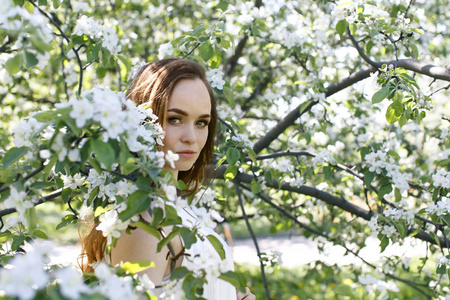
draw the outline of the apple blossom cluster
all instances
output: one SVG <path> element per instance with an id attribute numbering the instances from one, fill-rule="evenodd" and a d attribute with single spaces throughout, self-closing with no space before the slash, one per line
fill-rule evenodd
<path id="1" fill-rule="evenodd" d="M 388 177 L 392 178 L 394 185 L 402 192 L 403 192 L 409 189 L 409 184 L 404 176 L 401 172 L 399 166 L 397 166 L 395 160 L 392 158 L 388 157 L 386 153 L 380 150 L 375 151 L 377 152 L 372 152 L 365 155 L 364 160 L 364 166 L 369 167 L 369 171 L 377 174 L 381 174 L 385 170 Z"/>
<path id="2" fill-rule="evenodd" d="M 322 149 L 312 160 L 313 163 L 315 167 L 322 165 L 322 167 L 325 163 L 334 164 L 335 162 L 335 160 L 328 149 Z"/>
<path id="3" fill-rule="evenodd" d="M 432 214 L 436 214 L 437 216 L 441 216 L 446 215 L 450 213 L 450 198 L 444 197 L 443 197 L 438 201 L 429 203 L 427 208 L 425 209 L 428 213 Z"/>
<path id="4" fill-rule="evenodd" d="M 111 90 L 98 86 L 93 89 L 83 92 L 80 99 L 72 97 L 68 102 L 57 104 L 57 108 L 71 107 L 70 115 L 75 121 L 77 127 L 82 128 L 94 122 L 99 123 L 104 130 L 103 137 L 105 141 L 112 139 L 121 139 L 125 140 L 129 149 L 134 152 L 143 151 L 149 154 L 154 152 L 154 148 L 156 144 L 163 145 L 162 140 L 164 136 L 164 132 L 159 124 L 156 123 L 157 117 L 153 114 L 151 109 L 146 110 L 142 107 L 136 108 L 135 104 L 130 100 L 125 98 L 124 94 L 120 92 L 117 93 Z M 145 120 L 149 121 L 142 125 Z"/>
<path id="5" fill-rule="evenodd" d="M 274 250 L 271 250 L 261 253 L 261 260 L 262 260 L 264 265 L 277 266 L 275 265 L 281 266 L 283 263 L 282 258 L 282 254 L 280 251 Z"/>
<path id="6" fill-rule="evenodd" d="M 159 45 L 158 54 L 159 59 L 163 59 L 163 58 L 172 56 L 173 54 L 173 46 L 170 42 Z"/>
<path id="7" fill-rule="evenodd" d="M 385 209 L 383 213 L 385 217 L 392 219 L 390 220 L 399 221 L 403 220 L 407 223 L 406 224 L 410 226 L 414 225 L 414 220 L 415 214 L 414 216 L 414 211 L 410 210 L 405 210 L 397 208 L 389 207 Z"/>
<path id="8" fill-rule="evenodd" d="M 18 191 L 12 184 L 10 187 L 10 194 L 3 203 L 3 204 L 7 209 L 12 208 L 16 209 L 16 210 L 19 214 L 19 219 L 23 221 L 25 221 L 25 213 L 27 209 L 34 207 L 35 203 L 32 202 L 29 198 L 26 192 L 22 191 Z"/>
<path id="9" fill-rule="evenodd" d="M 217 89 L 222 90 L 226 82 L 223 79 L 224 73 L 218 69 L 212 69 L 206 72 L 206 76 L 212 87 Z"/>
<path id="10" fill-rule="evenodd" d="M 358 276 L 358 281 L 362 284 L 366 286 L 366 290 L 370 293 L 370 292 L 379 291 L 385 291 L 385 290 L 389 291 L 398 292 L 399 290 L 396 284 L 392 281 L 383 281 L 377 278 L 376 278 L 369 274 L 364 275 L 366 276 Z"/>
<path id="11" fill-rule="evenodd" d="M 238 16 L 236 20 L 238 22 L 244 25 L 247 24 L 252 24 L 253 21 L 257 19 L 263 19 L 267 17 L 268 16 L 267 14 L 264 6 L 258 7 L 260 8 L 256 7 L 255 6 L 254 2 L 253 2 L 247 1 L 249 2 L 244 2 L 240 4 L 240 6 L 236 8 L 237 13 L 238 11 Z"/>
<path id="12" fill-rule="evenodd" d="M 436 173 L 432 175 L 433 185 L 433 186 L 437 187 L 441 187 L 446 189 L 450 189 L 450 172 L 447 172 L 443 170 L 437 170 L 437 172 Z"/>
<path id="13" fill-rule="evenodd" d="M 0 269 L 0 290 L 11 296 L 17 297 L 21 300 L 25 300 L 32 299 L 35 295 L 37 290 L 45 288 L 49 282 L 50 278 L 43 265 L 44 258 L 41 253 L 36 252 L 32 252 L 24 255 L 16 255 L 5 267 Z"/>
<path id="14" fill-rule="evenodd" d="M 33 147 L 35 140 L 35 136 L 41 131 L 44 124 L 40 123 L 36 119 L 32 117 L 28 117 L 23 120 L 21 120 L 17 126 L 13 131 L 13 142 L 16 147 Z"/>
<path id="15" fill-rule="evenodd" d="M 27 9 L 14 5 L 12 0 L 3 0 L 0 9 L 0 29 L 3 29 L 15 36 L 16 36 L 15 48 L 19 49 L 23 49 L 35 56 L 38 61 L 37 64 L 42 68 L 50 56 L 48 52 L 43 53 L 42 49 L 37 50 L 33 44 L 33 40 L 29 38 L 31 34 L 45 43 L 50 43 L 53 39 L 53 34 L 51 30 L 47 25 L 47 19 L 35 8 L 31 14 Z"/>
<path id="16" fill-rule="evenodd" d="M 73 32 L 73 35 L 81 36 L 86 35 L 93 40 L 100 41 L 103 47 L 109 50 L 112 55 L 116 55 L 120 52 L 122 47 L 119 43 L 119 38 L 115 29 L 111 27 L 107 26 L 102 27 L 93 17 L 88 17 L 84 15 L 80 18 L 79 18 Z"/>
<path id="17" fill-rule="evenodd" d="M 299 188 L 300 187 L 305 184 L 305 180 L 304 176 L 297 176 L 294 178 L 286 178 L 284 181 L 288 183 L 293 187 Z"/>
<path id="18" fill-rule="evenodd" d="M 276 169 L 282 172 L 291 173 L 291 175 L 294 171 L 294 165 L 293 165 L 291 160 L 287 159 L 281 159 L 276 163 L 275 168 Z"/>
<path id="19" fill-rule="evenodd" d="M 253 144 L 245 134 L 242 134 L 238 133 L 234 135 L 233 135 L 231 139 L 233 142 L 237 144 L 237 146 L 244 148 L 248 147 L 249 148 L 253 148 Z"/>
<path id="20" fill-rule="evenodd" d="M 155 286 L 146 276 L 132 276 L 121 277 L 112 272 L 110 268 L 104 263 L 98 263 L 94 268 L 95 275 L 99 281 L 99 285 L 91 286 L 84 282 L 80 269 L 74 266 L 55 267 L 51 268 L 47 263 L 48 260 L 47 255 L 49 249 L 42 251 L 34 250 L 25 254 L 17 255 L 11 259 L 5 267 L 0 269 L 0 294 L 3 292 L 10 296 L 15 297 L 20 300 L 27 300 L 35 298 L 39 290 L 57 287 L 64 298 L 70 299 L 79 299 L 85 295 L 102 295 L 110 299 L 138 299 L 137 295 L 152 291 Z"/>
<path id="21" fill-rule="evenodd" d="M 436 259 L 436 267 L 438 268 L 442 266 L 446 266 L 449 267 L 450 265 L 450 259 L 445 256 L 441 256 Z"/>
<path id="22" fill-rule="evenodd" d="M 208 207 L 213 207 L 216 203 L 215 199 L 216 195 L 215 191 L 209 188 L 206 188 L 206 189 L 198 191 L 194 196 L 193 205 L 200 205 Z"/>

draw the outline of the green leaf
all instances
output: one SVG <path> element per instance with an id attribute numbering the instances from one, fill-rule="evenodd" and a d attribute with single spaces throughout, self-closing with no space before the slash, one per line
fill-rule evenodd
<path id="1" fill-rule="evenodd" d="M 190 271 L 185 267 L 179 267 L 177 268 L 176 268 L 172 271 L 170 279 L 173 280 L 181 279 L 185 277 Z"/>
<path id="2" fill-rule="evenodd" d="M 33 236 L 43 239 L 47 240 L 48 238 L 48 237 L 43 231 L 36 229 L 32 232 L 32 234 Z"/>
<path id="3" fill-rule="evenodd" d="M 355 23 L 351 23 L 349 27 L 350 27 L 350 31 L 353 36 L 355 34 L 357 29 L 357 25 Z"/>
<path id="4" fill-rule="evenodd" d="M 6 153 L 2 160 L 3 167 L 6 168 L 7 168 L 12 164 L 21 158 L 27 153 L 29 149 L 26 147 L 14 147 L 9 150 Z"/>
<path id="5" fill-rule="evenodd" d="M 56 230 L 58 230 L 72 223 L 76 222 L 76 220 L 73 215 L 68 215 L 64 216 L 61 222 L 56 226 Z"/>
<path id="6" fill-rule="evenodd" d="M 30 187 L 32 189 L 45 189 L 51 187 L 55 185 L 55 183 L 50 181 L 42 182 L 43 181 L 39 181 L 31 184 Z"/>
<path id="7" fill-rule="evenodd" d="M 446 272 L 446 265 L 441 265 L 440 267 L 436 268 L 436 274 L 445 274 Z"/>
<path id="8" fill-rule="evenodd" d="M 394 102 L 390 104 L 387 110 L 386 115 L 386 120 L 387 120 L 389 124 L 391 124 L 399 120 L 402 115 L 403 111 L 403 104 L 400 102 L 402 101 L 394 101 Z"/>
<path id="9" fill-rule="evenodd" d="M 372 182 L 376 175 L 376 173 L 374 172 L 366 171 L 364 174 L 364 182 L 366 186 L 367 187 L 369 188 Z"/>
<path id="10" fill-rule="evenodd" d="M 380 102 L 386 98 L 388 96 L 389 92 L 389 87 L 388 85 L 384 85 L 380 90 L 375 93 L 374 94 L 372 97 L 372 104 L 375 104 Z"/>
<path id="11" fill-rule="evenodd" d="M 135 274 L 149 268 L 155 267 L 155 265 L 153 261 L 143 260 L 138 260 L 134 261 L 128 261 L 123 264 L 120 269 L 126 273 L 131 274 Z"/>
<path id="12" fill-rule="evenodd" d="M 439 237 L 433 232 L 431 231 L 429 232 L 430 234 L 436 242 L 436 243 L 438 246 L 439 248 L 440 246 L 440 242 Z"/>
<path id="13" fill-rule="evenodd" d="M 222 61 L 222 55 L 219 49 L 215 47 L 214 48 L 214 53 L 213 57 L 209 60 L 209 66 L 213 69 L 215 69 L 219 67 Z"/>
<path id="14" fill-rule="evenodd" d="M 217 168 L 222 165 L 222 163 L 228 158 L 225 156 L 223 157 L 217 162 L 216 167 Z"/>
<path id="15" fill-rule="evenodd" d="M 234 107 L 235 105 L 234 94 L 232 89 L 226 86 L 224 86 L 223 89 L 223 91 L 231 107 Z"/>
<path id="16" fill-rule="evenodd" d="M 34 230 L 37 226 L 37 222 L 38 218 L 37 217 L 36 210 L 33 206 L 33 208 L 27 209 L 25 212 L 25 217 L 27 221 L 28 225 L 28 229 L 30 232 Z"/>
<path id="17" fill-rule="evenodd" d="M 334 289 L 337 295 L 338 294 L 346 296 L 351 297 L 354 295 L 354 291 L 352 287 L 348 285 L 344 284 L 340 284 Z"/>
<path id="18" fill-rule="evenodd" d="M 105 165 L 105 167 L 109 169 L 111 165 L 111 164 L 115 162 L 116 154 L 112 146 L 108 143 L 106 143 L 99 139 L 92 139 L 91 142 L 92 151 L 96 154 L 96 159 Z"/>
<path id="19" fill-rule="evenodd" d="M 221 9 L 222 11 L 226 11 L 228 7 L 229 4 L 228 1 L 224 1 L 222 0 L 218 3 L 217 7 Z"/>
<path id="20" fill-rule="evenodd" d="M 46 123 L 51 121 L 57 116 L 58 112 L 56 111 L 43 111 L 45 112 L 40 112 L 34 115 L 33 118 L 40 122 Z"/>
<path id="21" fill-rule="evenodd" d="M 348 25 L 347 21 L 344 19 L 339 21 L 338 21 L 336 25 L 336 29 L 337 33 L 340 35 L 341 39 L 343 35 L 346 30 L 346 29 Z"/>
<path id="22" fill-rule="evenodd" d="M 13 75 L 19 72 L 21 68 L 21 55 L 19 54 L 15 55 L 15 56 L 8 59 L 5 64 L 6 69 L 10 75 Z"/>
<path id="23" fill-rule="evenodd" d="M 214 54 L 214 49 L 212 45 L 208 42 L 204 42 L 199 48 L 199 52 L 200 56 L 205 62 L 209 60 Z"/>
<path id="24" fill-rule="evenodd" d="M 233 180 L 237 174 L 238 168 L 234 165 L 227 168 L 224 174 L 224 179 L 227 181 Z"/>
<path id="25" fill-rule="evenodd" d="M 12 239 L 13 240 L 11 246 L 11 250 L 16 251 L 18 250 L 21 245 L 23 245 L 25 240 L 26 240 L 26 237 L 22 235 L 18 236 L 13 236 Z"/>
<path id="26" fill-rule="evenodd" d="M 237 288 L 239 288 L 241 285 L 241 281 L 239 277 L 235 272 L 231 271 L 226 271 L 228 272 L 223 273 L 218 277 L 228 282 Z"/>
<path id="27" fill-rule="evenodd" d="M 59 7 L 61 3 L 61 0 L 53 0 L 53 5 L 54 9 L 60 8 Z"/>
<path id="28" fill-rule="evenodd" d="M 32 43 L 34 47 L 39 53 L 44 54 L 49 51 L 53 49 L 53 47 L 49 44 L 45 42 L 40 37 L 40 36 L 34 34 L 30 36 L 29 36 L 28 40 Z"/>
<path id="29" fill-rule="evenodd" d="M 159 240 L 161 237 L 161 235 L 158 230 L 146 223 L 141 221 L 139 221 L 134 223 L 134 226 L 141 229 L 157 238 Z"/>
<path id="30" fill-rule="evenodd" d="M 391 184 L 385 184 L 387 185 L 383 185 L 379 188 L 378 192 L 378 196 L 380 200 L 385 196 L 383 195 L 389 194 L 393 189 Z"/>
<path id="31" fill-rule="evenodd" d="M 200 25 L 194 29 L 191 33 L 192 36 L 197 36 L 202 32 L 205 27 L 205 25 L 203 24 L 201 25 Z"/>
<path id="32" fill-rule="evenodd" d="M 389 244 L 389 239 L 384 235 L 380 235 L 382 236 L 380 240 L 380 243 L 381 251 L 380 253 L 385 252 L 384 251 Z"/>
<path id="33" fill-rule="evenodd" d="M 331 179 L 332 171 L 330 166 L 324 166 L 323 169 L 325 177 L 326 180 L 330 180 Z"/>
<path id="34" fill-rule="evenodd" d="M 360 150 L 361 159 L 364 160 L 365 155 L 366 155 L 371 152 L 371 149 L 367 147 L 362 147 Z"/>
<path id="35" fill-rule="evenodd" d="M 251 184 L 251 190 L 253 194 L 257 194 L 260 193 L 262 188 L 260 183 L 258 181 L 254 180 L 253 180 Z"/>
<path id="36" fill-rule="evenodd" d="M 129 195 L 127 201 L 127 209 L 119 214 L 119 218 L 123 221 L 125 221 L 136 215 L 149 209 L 151 202 L 151 200 L 146 191 L 139 190 Z"/>
<path id="37" fill-rule="evenodd" d="M 38 3 L 39 6 L 43 6 L 47 5 L 47 0 L 39 0 Z"/>
<path id="38" fill-rule="evenodd" d="M 27 68 L 32 67 L 36 65 L 37 65 L 38 61 L 35 55 L 36 54 L 31 53 L 27 51 L 24 51 L 25 63 L 25 64 Z"/>
<path id="39" fill-rule="evenodd" d="M 225 259 L 226 254 L 224 248 L 223 249 L 223 244 L 220 242 L 218 238 L 213 235 L 208 235 L 207 237 L 210 242 L 213 246 L 219 255 L 222 260 Z"/>
<path id="40" fill-rule="evenodd" d="M 400 235 L 400 239 L 401 237 L 402 239 L 406 237 L 407 235 L 407 229 L 403 223 L 401 222 L 398 222 L 394 223 L 395 226 Z"/>
<path id="41" fill-rule="evenodd" d="M 191 230 L 187 228 L 183 227 L 180 230 L 180 234 L 183 240 L 186 249 L 190 249 L 190 248 L 197 240 L 195 233 Z"/>
<path id="42" fill-rule="evenodd" d="M 62 190 L 62 194 L 61 196 L 64 202 L 64 203 L 68 203 L 72 194 L 72 189 L 68 187 L 69 188 L 66 188 Z"/>
<path id="43" fill-rule="evenodd" d="M 160 252 L 162 248 L 166 246 L 173 238 L 179 234 L 180 228 L 178 227 L 174 227 L 172 230 L 172 231 L 168 236 L 164 238 L 158 243 L 157 248 L 157 252 Z"/>
<path id="44" fill-rule="evenodd" d="M 233 147 L 231 148 L 229 148 L 226 153 L 226 159 L 230 165 L 235 165 L 239 159 L 240 157 L 240 151 Z"/>
<path id="45" fill-rule="evenodd" d="M 442 220 L 448 225 L 446 226 L 450 226 L 450 214 L 447 214 L 442 216 Z"/>
<path id="46" fill-rule="evenodd" d="M 267 183 L 270 184 L 274 183 L 273 182 L 273 179 L 272 172 L 270 171 L 265 171 L 264 175 Z"/>

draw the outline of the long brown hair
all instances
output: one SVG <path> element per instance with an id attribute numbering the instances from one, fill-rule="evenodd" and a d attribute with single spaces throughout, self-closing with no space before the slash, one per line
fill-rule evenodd
<path id="1" fill-rule="evenodd" d="M 206 180 L 209 171 L 209 167 L 212 162 L 217 123 L 217 115 L 216 104 L 213 91 L 206 78 L 205 69 L 200 65 L 196 63 L 185 59 L 169 58 L 150 63 L 142 67 L 129 85 L 126 96 L 138 105 L 147 103 L 157 117 L 162 127 L 165 128 L 166 116 L 170 96 L 176 84 L 183 79 L 200 79 L 205 85 L 209 93 L 211 101 L 211 117 L 208 127 L 208 135 L 207 140 L 198 158 L 190 170 L 178 172 L 178 179 L 183 181 L 186 185 L 188 189 L 182 192 L 187 195 L 193 195 L 198 189 L 200 184 Z M 93 272 L 91 264 L 103 260 L 105 255 L 106 243 L 106 239 L 101 232 L 96 229 L 97 224 L 91 223 L 93 227 L 88 230 L 89 234 L 85 235 L 80 234 L 81 247 L 82 249 L 80 266 L 84 272 Z"/>

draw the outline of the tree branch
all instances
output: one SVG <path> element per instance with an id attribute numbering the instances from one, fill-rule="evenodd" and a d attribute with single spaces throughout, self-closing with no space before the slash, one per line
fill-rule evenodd
<path id="1" fill-rule="evenodd" d="M 261 274 L 266 295 L 267 299 L 271 300 L 270 292 L 269 291 L 263 263 L 260 250 L 259 247 L 256 237 L 250 224 L 244 208 L 242 196 L 238 183 L 235 183 L 236 190 L 241 210 L 246 222 L 247 228 L 251 236 L 255 246 L 259 260 L 260 264 Z"/>
<path id="2" fill-rule="evenodd" d="M 341 246 L 346 249 L 346 251 L 352 254 L 359 259 L 364 263 L 374 269 L 376 269 L 376 266 L 367 261 L 362 257 L 360 256 L 358 252 L 351 249 L 347 246 L 345 242 L 338 240 L 334 238 L 331 238 L 326 234 L 314 229 L 307 225 L 302 223 L 295 217 L 289 213 L 285 210 L 281 208 L 274 203 L 265 195 L 261 193 L 258 193 L 257 196 L 262 200 L 267 203 L 278 211 L 282 214 L 287 217 L 300 227 L 310 232 L 319 236 L 325 237 L 329 241 L 335 243 Z M 404 279 L 383 271 L 384 275 L 393 279 L 404 283 L 412 287 L 420 292 L 426 296 L 428 296 L 424 291 L 417 286 L 418 284 L 408 280 Z M 239 183 L 240 186 L 249 191 L 251 191 L 251 189 Z"/>
<path id="3" fill-rule="evenodd" d="M 276 180 L 274 178 L 272 182 L 266 182 L 267 186 L 275 189 L 293 192 L 313 197 L 322 201 L 330 205 L 338 207 L 354 215 L 369 222 L 373 214 L 372 212 L 364 209 L 348 201 L 341 197 L 338 197 L 327 192 L 311 187 L 305 185 L 298 187 L 292 187 L 289 183 L 283 182 L 281 184 Z M 433 237 L 425 231 L 420 231 L 413 237 L 415 237 L 433 244 L 439 246 Z M 245 183 L 250 183 L 258 178 L 251 175 L 242 173 L 238 173 L 234 179 Z M 214 178 L 222 179 L 227 166 L 223 165 L 216 169 L 214 176 Z M 440 246 L 448 243 L 446 238 L 439 237 Z M 415 228 L 411 228 L 407 231 L 411 233 L 415 231 Z"/>

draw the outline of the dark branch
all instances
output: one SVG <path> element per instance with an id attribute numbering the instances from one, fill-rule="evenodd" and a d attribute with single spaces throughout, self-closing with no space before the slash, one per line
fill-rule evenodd
<path id="1" fill-rule="evenodd" d="M 238 184 L 236 183 L 235 185 L 237 194 L 239 201 L 240 206 L 243 216 L 244 216 L 247 228 L 251 236 L 254 243 L 258 258 L 259 258 L 261 273 L 262 278 L 265 291 L 267 299 L 271 300 L 270 291 L 269 291 L 266 277 L 264 268 L 264 264 L 262 260 L 261 254 L 257 240 L 252 228 L 250 224 L 244 208 L 242 196 L 241 191 Z"/>
<path id="2" fill-rule="evenodd" d="M 280 183 L 275 179 L 271 182 L 266 182 L 267 186 L 275 189 L 293 192 L 313 197 L 322 201 L 332 206 L 338 207 L 354 215 L 367 221 L 371 219 L 373 213 L 358 206 L 348 201 L 341 197 L 338 197 L 327 192 L 311 187 L 305 185 L 298 187 L 294 187 L 285 182 Z M 250 183 L 258 178 L 254 176 L 242 173 L 238 173 L 235 178 L 236 181 L 246 183 Z M 429 234 L 423 231 L 419 231 L 415 236 L 417 238 L 439 246 L 433 237 Z M 213 178 L 222 178 L 227 167 L 226 165 L 221 165 L 216 171 Z M 439 237 L 440 245 L 445 245 L 447 242 L 445 238 Z M 411 228 L 407 231 L 411 233 L 415 231 L 415 228 Z"/>

